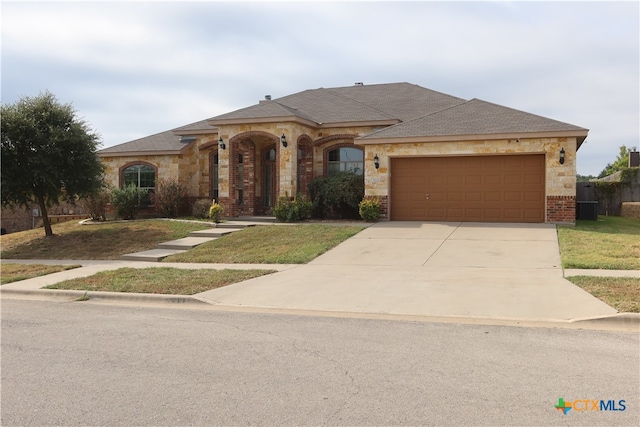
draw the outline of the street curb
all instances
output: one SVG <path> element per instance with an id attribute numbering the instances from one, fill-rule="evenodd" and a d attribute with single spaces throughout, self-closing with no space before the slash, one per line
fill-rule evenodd
<path id="1" fill-rule="evenodd" d="M 405 315 L 401 314 L 313 310 L 297 309 L 287 309 L 271 307 L 228 306 L 194 296 L 94 291 L 43 289 L 34 290 L 17 289 L 1 289 L 0 296 L 15 296 L 26 299 L 38 299 L 57 300 L 67 302 L 81 302 L 86 299 L 98 302 L 106 302 L 140 304 L 155 306 L 163 305 L 176 307 L 210 309 L 220 311 L 224 311 L 271 314 L 306 315 L 325 317 L 337 317 L 405 321 L 423 321 L 439 323 L 456 323 L 501 326 L 539 327 L 597 330 L 606 330 L 624 332 L 640 332 L 640 313 L 618 313 L 613 315 L 567 320 L 521 319 L 483 318 L 452 316 Z"/>
<path id="2" fill-rule="evenodd" d="M 210 304 L 187 295 L 175 295 L 153 294 L 112 292 L 100 291 L 65 290 L 43 289 L 33 290 L 11 289 L 4 289 L 0 291 L 0 295 L 13 295 L 27 297 L 31 296 L 34 297 L 59 298 L 76 301 L 86 298 L 90 300 L 99 300 L 128 302 L 139 303 L 160 303 L 176 305 L 179 304 L 183 305 L 206 306 Z"/>
<path id="3" fill-rule="evenodd" d="M 601 324 L 616 325 L 628 327 L 632 327 L 635 326 L 640 332 L 640 313 L 619 313 L 611 315 L 595 317 L 591 318 L 577 319 L 572 320 L 571 323 L 580 324 Z"/>

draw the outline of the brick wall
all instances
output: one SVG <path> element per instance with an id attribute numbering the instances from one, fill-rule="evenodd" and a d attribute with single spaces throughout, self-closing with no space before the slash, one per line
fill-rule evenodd
<path id="1" fill-rule="evenodd" d="M 388 198 L 388 196 L 379 196 L 380 203 L 381 207 L 381 215 L 380 219 L 387 220 L 389 219 Z"/>
<path id="2" fill-rule="evenodd" d="M 574 223 L 576 218 L 576 202 L 574 196 L 547 196 L 547 222 L 568 223 Z"/>

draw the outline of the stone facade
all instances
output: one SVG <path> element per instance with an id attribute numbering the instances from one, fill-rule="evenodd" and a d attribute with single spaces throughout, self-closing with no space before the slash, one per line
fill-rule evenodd
<path id="1" fill-rule="evenodd" d="M 219 134 L 225 143 L 225 149 L 220 149 L 217 141 L 218 135 L 202 135 L 179 154 L 107 157 L 103 159 L 107 167 L 107 175 L 112 186 L 120 186 L 122 169 L 134 164 L 143 162 L 156 168 L 158 177 L 178 179 L 187 189 L 190 198 L 213 198 L 211 177 L 213 156 L 218 155 L 219 201 L 225 209 L 225 216 L 268 214 L 265 199 L 265 156 L 269 149 L 275 149 L 274 197 L 292 197 L 303 192 L 314 177 L 327 175 L 327 153 L 334 148 L 356 145 L 364 150 L 365 192 L 367 196 L 378 196 L 383 202 L 383 217 L 388 219 L 389 205 L 389 159 L 393 157 L 544 153 L 546 166 L 546 222 L 574 222 L 576 169 L 575 158 L 576 138 L 556 138 L 481 140 L 448 142 L 371 144 L 361 145 L 354 139 L 373 130 L 367 127 L 338 128 L 319 131 L 299 125 L 286 126 L 271 124 L 256 126 L 222 126 Z M 239 181 L 239 156 L 242 156 L 243 173 L 242 182 Z M 560 149 L 565 149 L 565 164 L 559 164 Z M 373 158 L 378 155 L 380 168 L 373 168 Z M 300 182 L 302 188 L 298 188 L 298 167 L 302 168 Z M 288 147 L 283 147 L 280 137 L 284 133 Z M 240 203 L 240 190 L 243 195 Z"/>
<path id="2" fill-rule="evenodd" d="M 123 168 L 142 162 L 154 168 L 157 178 L 175 178 L 187 188 L 190 199 L 215 198 L 225 209 L 224 216 L 269 214 L 279 197 L 291 198 L 306 192 L 311 181 L 328 173 L 330 151 L 342 147 L 354 147 L 363 150 L 365 195 L 379 197 L 384 218 L 388 218 L 392 208 L 390 159 L 404 157 L 511 155 L 526 154 L 544 155 L 544 202 L 545 222 L 573 222 L 576 190 L 576 151 L 587 135 L 587 129 L 475 99 L 467 101 L 408 83 L 391 83 L 376 85 L 357 85 L 353 87 L 311 89 L 274 100 L 269 97 L 252 106 L 104 150 L 102 154 L 111 186 L 121 186 Z M 373 167 L 376 155 L 379 160 L 379 168 Z M 564 162 L 560 164 L 560 153 L 564 149 Z"/>

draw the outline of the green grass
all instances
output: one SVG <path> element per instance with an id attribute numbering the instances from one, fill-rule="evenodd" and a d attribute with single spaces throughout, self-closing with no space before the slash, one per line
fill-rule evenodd
<path id="1" fill-rule="evenodd" d="M 563 226 L 558 226 L 558 235 L 563 268 L 590 269 L 610 269 L 631 270 L 640 269 L 640 220 L 609 216 L 599 216 L 598 221 L 576 221 L 575 227 Z"/>
<path id="2" fill-rule="evenodd" d="M 306 263 L 364 229 L 364 226 L 344 226 L 317 224 L 303 224 L 299 225 L 279 225 L 251 227 L 231 234 L 197 247 L 185 253 L 173 255 L 164 259 L 164 262 L 226 263 L 244 263 L 261 264 L 265 263 L 284 264 L 301 264 Z"/>
<path id="3" fill-rule="evenodd" d="M 575 276 L 566 278 L 570 281 L 614 308 L 620 312 L 632 312 L 636 313 L 640 312 L 640 279 L 636 278 L 604 277 Z"/>
<path id="4" fill-rule="evenodd" d="M 101 272 L 89 277 L 70 280 L 47 286 L 46 289 L 55 289 L 122 292 L 185 295 L 191 295 L 275 272 L 274 270 L 229 270 L 197 269 L 189 270 L 165 267 L 153 267 L 144 269 L 130 268 L 123 268 L 115 270 Z"/>
<path id="5" fill-rule="evenodd" d="M 155 248 L 160 243 L 185 237 L 192 231 L 212 228 L 213 224 L 209 225 L 200 223 L 177 221 L 155 220 L 137 220 L 133 221 L 110 221 L 99 223 L 82 225 L 75 221 L 53 225 L 54 236 L 46 237 L 42 228 L 4 235 L 0 237 L 0 244 L 2 248 L 1 257 L 5 259 L 75 259 L 79 260 L 94 259 L 101 260 L 120 259 L 121 255 Z"/>
<path id="6" fill-rule="evenodd" d="M 54 265 L 32 264 L 18 264 L 2 263 L 0 266 L 0 284 L 5 284 L 28 279 L 54 273 L 80 267 L 80 265 Z"/>

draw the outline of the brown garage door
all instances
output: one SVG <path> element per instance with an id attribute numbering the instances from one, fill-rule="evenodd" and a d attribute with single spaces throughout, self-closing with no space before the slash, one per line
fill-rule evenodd
<path id="1" fill-rule="evenodd" d="M 444 221 L 510 222 L 544 222 L 545 192 L 545 167 L 544 154 L 533 155 L 509 155 L 397 158 L 391 158 L 391 188 L 390 207 L 392 220 Z"/>

